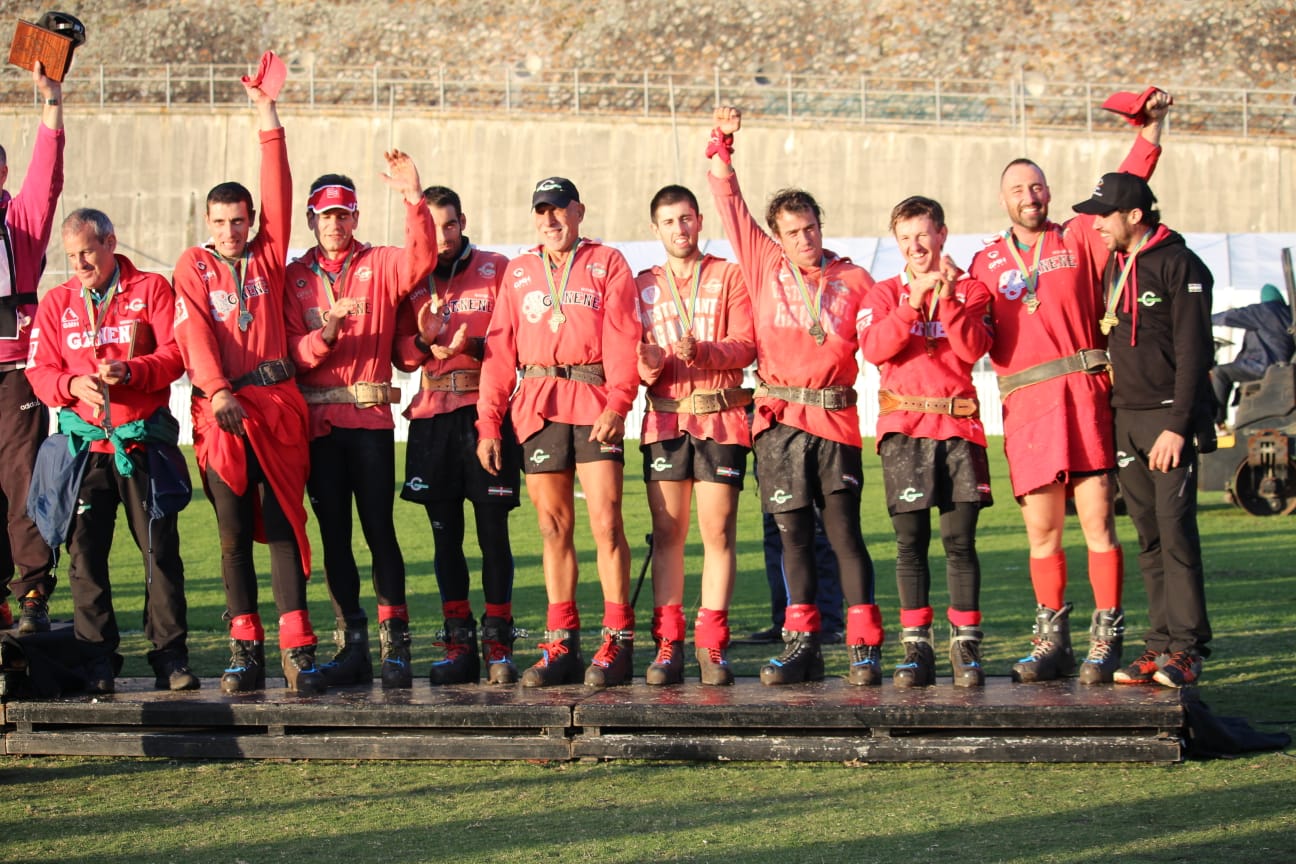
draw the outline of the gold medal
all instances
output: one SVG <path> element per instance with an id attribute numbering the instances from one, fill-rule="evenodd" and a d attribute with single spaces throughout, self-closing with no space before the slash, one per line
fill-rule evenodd
<path id="1" fill-rule="evenodd" d="M 549 321 L 549 325 L 552 332 L 557 333 L 559 329 L 566 321 L 566 316 L 561 312 L 556 311 L 551 314 Z"/>
<path id="2" fill-rule="evenodd" d="M 253 316 L 248 310 L 241 310 L 237 318 L 237 323 L 238 327 L 241 332 L 246 332 L 253 321 Z"/>
<path id="3" fill-rule="evenodd" d="M 1033 315 L 1037 310 L 1040 304 L 1039 299 L 1035 296 L 1034 292 L 1030 292 L 1027 296 L 1024 302 L 1028 315 L 1029 314 Z"/>
<path id="4" fill-rule="evenodd" d="M 818 345 L 823 345 L 826 339 L 826 333 L 820 324 L 817 322 L 809 328 L 808 332 L 814 339 Z"/>
<path id="5" fill-rule="evenodd" d="M 1103 335 L 1109 335 L 1117 324 L 1118 320 L 1114 314 L 1108 313 L 1099 320 L 1100 329 Z"/>

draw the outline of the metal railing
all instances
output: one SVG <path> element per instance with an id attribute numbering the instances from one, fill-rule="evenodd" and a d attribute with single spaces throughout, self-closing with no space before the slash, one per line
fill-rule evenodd
<path id="1" fill-rule="evenodd" d="M 716 104 L 735 104 L 754 117 L 847 124 L 875 124 L 1026 129 L 1042 128 L 1090 131 L 1103 116 L 1101 101 L 1113 91 L 1141 89 L 1131 85 L 1040 81 L 1021 75 L 1006 79 L 930 79 L 864 76 L 785 75 L 766 77 L 714 71 L 709 74 L 592 69 L 530 71 L 524 64 L 499 67 L 495 74 L 449 74 L 446 67 L 374 66 L 292 68 L 280 103 L 345 110 L 484 111 L 507 114 L 519 113 L 698 118 L 708 116 Z M 224 64 L 175 64 L 167 65 L 105 65 L 74 68 L 65 84 L 72 104 L 95 101 L 102 108 L 121 106 L 231 106 L 246 101 L 239 77 L 252 71 L 250 66 Z M 1171 117 L 1177 132 L 1248 137 L 1296 137 L 1296 91 L 1187 87 L 1175 89 L 1176 105 Z M 7 66 L 0 75 L 0 104 L 35 103 L 38 99 L 27 72 Z"/>

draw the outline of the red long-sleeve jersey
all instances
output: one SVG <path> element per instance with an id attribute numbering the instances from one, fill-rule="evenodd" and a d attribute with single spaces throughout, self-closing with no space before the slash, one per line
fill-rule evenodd
<path id="1" fill-rule="evenodd" d="M 38 128 L 31 161 L 18 194 L 0 193 L 0 232 L 4 232 L 3 245 L 9 247 L 5 265 L 9 273 L 12 294 L 36 294 L 44 266 L 44 260 L 64 180 L 63 173 L 64 131 L 51 129 L 42 123 Z M 29 354 L 30 327 L 38 304 L 32 302 L 19 305 L 17 309 L 17 331 L 13 339 L 0 339 L 0 364 L 23 361 Z"/>

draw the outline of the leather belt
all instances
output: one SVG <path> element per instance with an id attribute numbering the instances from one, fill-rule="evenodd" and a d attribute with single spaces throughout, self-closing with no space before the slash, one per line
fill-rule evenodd
<path id="1" fill-rule="evenodd" d="M 646 397 L 646 403 L 649 410 L 654 411 L 691 415 L 702 415 L 715 413 L 732 408 L 746 406 L 752 402 L 752 391 L 746 388 L 737 387 L 715 390 L 695 390 L 683 398 L 678 400 L 654 396 L 650 392 Z"/>
<path id="2" fill-rule="evenodd" d="M 522 376 L 528 378 L 548 377 L 571 380 L 596 385 L 603 385 L 605 381 L 603 365 L 599 363 L 593 364 L 544 366 L 540 365 L 527 365 Z"/>
<path id="3" fill-rule="evenodd" d="M 330 387 L 299 387 L 306 404 L 352 404 L 362 408 L 399 403 L 401 398 L 400 389 L 387 383 L 358 382 L 348 386 Z"/>
<path id="4" fill-rule="evenodd" d="M 880 416 L 897 411 L 906 411 L 947 415 L 958 418 L 976 417 L 979 412 L 979 404 L 976 398 L 904 396 L 885 389 L 878 392 Z"/>
<path id="5" fill-rule="evenodd" d="M 0 373 L 5 373 L 25 369 L 27 365 L 25 361 L 13 361 L 15 362 L 4 363 L 0 363 Z"/>
<path id="6" fill-rule="evenodd" d="M 1110 364 L 1107 352 L 1100 349 L 1083 349 L 1075 354 L 1038 364 L 1017 373 L 998 377 L 1001 401 L 1016 390 L 1048 380 L 1077 372 L 1092 374 L 1106 372 Z"/>
<path id="7" fill-rule="evenodd" d="M 458 393 L 475 392 L 479 390 L 480 370 L 476 369 L 461 369 L 439 376 L 429 376 L 424 370 L 421 380 L 421 389 L 427 391 Z"/>
<path id="8" fill-rule="evenodd" d="M 842 385 L 834 385 L 821 389 L 772 385 L 760 382 L 753 393 L 756 398 L 774 398 L 794 403 L 817 407 L 832 411 L 849 408 L 857 405 L 858 395 L 853 387 Z"/>
<path id="9" fill-rule="evenodd" d="M 236 391 L 247 386 L 269 386 L 292 379 L 295 374 L 295 367 L 291 360 L 283 358 L 260 363 L 254 370 L 230 382 L 231 390 Z M 206 398 L 206 394 L 199 388 L 194 386 L 191 393 L 194 398 Z"/>

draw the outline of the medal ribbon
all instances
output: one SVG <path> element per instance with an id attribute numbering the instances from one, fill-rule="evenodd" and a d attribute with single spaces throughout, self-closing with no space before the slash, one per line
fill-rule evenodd
<path id="1" fill-rule="evenodd" d="M 110 283 L 106 288 L 101 299 L 95 300 L 95 292 L 88 288 L 82 286 L 82 297 L 90 324 L 92 345 L 95 356 L 98 357 L 100 320 L 119 287 L 120 268 L 115 267 Z"/>
<path id="2" fill-rule="evenodd" d="M 239 312 L 239 320 L 250 320 L 250 314 L 247 310 L 247 300 L 245 292 L 245 277 L 250 264 L 250 252 L 246 247 L 240 265 L 236 268 L 236 264 L 223 256 L 217 256 L 229 269 L 236 288 Z"/>
<path id="3" fill-rule="evenodd" d="M 1111 291 L 1107 301 L 1106 312 L 1106 318 L 1110 319 L 1115 317 L 1115 311 L 1129 276 L 1132 272 L 1136 256 L 1146 243 L 1152 232 L 1145 233 L 1127 259 L 1119 276 L 1116 284 Z"/>
<path id="4" fill-rule="evenodd" d="M 1017 249 L 1017 242 L 1010 229 L 1004 232 L 1004 237 L 1009 251 L 1021 274 L 1026 287 L 1027 301 L 1035 299 L 1039 275 L 1039 264 L 1044 241 L 1044 232 L 1037 236 L 1034 246 L 1033 258 L 1031 268 L 1027 269 L 1024 262 Z"/>
<path id="5" fill-rule="evenodd" d="M 353 241 L 338 275 L 335 279 L 329 272 L 322 269 L 318 263 L 318 258 L 312 262 L 312 270 L 323 279 L 325 291 L 330 303 L 330 309 L 336 302 L 336 297 L 333 290 L 333 286 L 344 281 L 357 249 L 357 244 Z"/>
<path id="6" fill-rule="evenodd" d="M 475 248 L 473 244 L 468 243 L 461 254 L 452 263 L 449 275 L 445 283 L 447 296 L 460 263 L 468 259 Z M 431 300 L 437 299 L 439 292 L 434 271 L 428 275 L 431 288 Z M 444 306 L 441 310 L 441 315 L 444 321 L 448 322 L 451 314 L 449 306 Z"/>
<path id="7" fill-rule="evenodd" d="M 670 266 L 668 262 L 665 268 L 668 284 L 681 326 L 680 338 L 692 331 L 694 317 L 697 299 L 700 292 L 700 277 L 702 266 L 701 258 L 695 264 L 692 280 L 692 294 L 687 309 L 682 301 Z"/>
<path id="8" fill-rule="evenodd" d="M 799 267 L 789 259 L 786 259 L 806 309 L 812 319 L 811 330 L 816 326 L 822 327 L 820 322 L 822 298 L 826 283 L 826 256 L 821 256 L 819 265 L 820 273 L 815 300 L 811 301 L 804 279 L 801 274 Z"/>
<path id="9" fill-rule="evenodd" d="M 564 266 L 560 284 L 556 286 L 553 277 L 554 262 L 550 257 L 548 251 L 542 248 L 541 252 L 546 264 L 544 269 L 551 302 L 551 318 L 561 315 L 561 298 L 567 286 L 578 248 L 581 242 L 579 237 L 571 250 Z"/>

